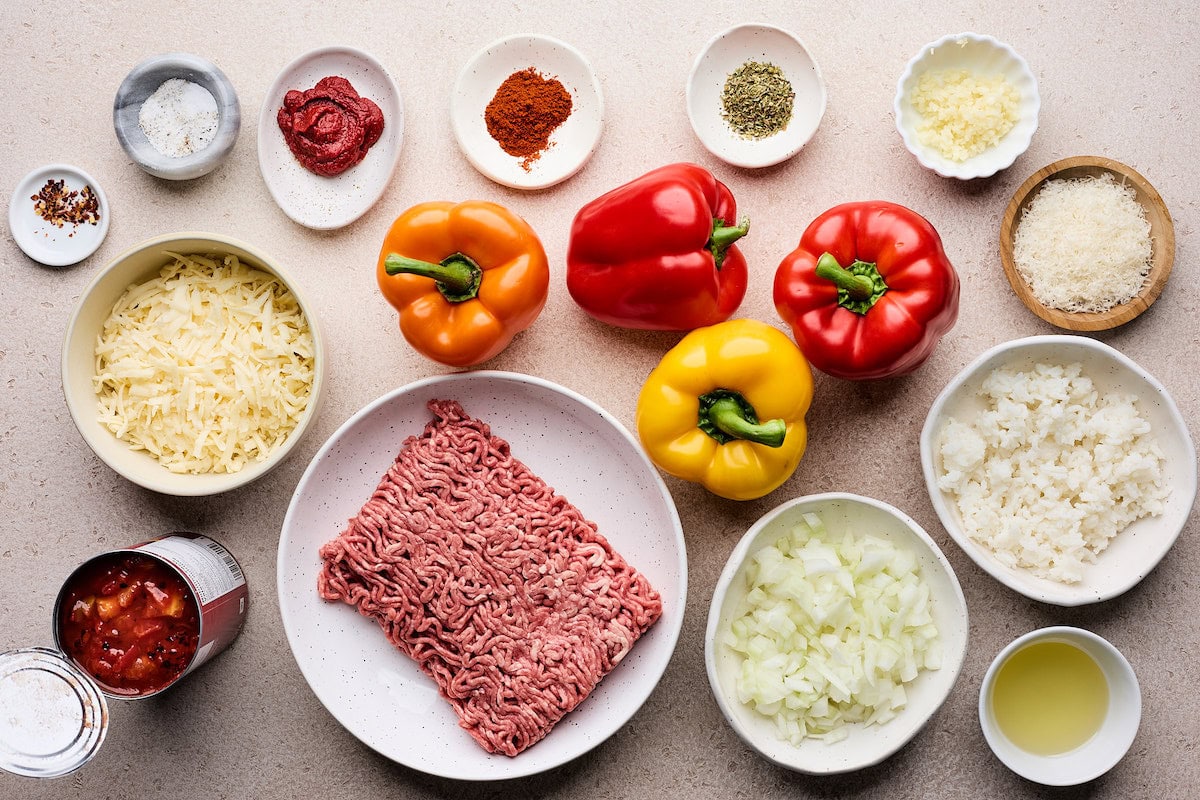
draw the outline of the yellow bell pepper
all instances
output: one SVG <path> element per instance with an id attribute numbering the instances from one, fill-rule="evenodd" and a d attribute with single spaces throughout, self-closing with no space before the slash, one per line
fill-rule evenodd
<path id="1" fill-rule="evenodd" d="M 794 472 L 808 443 L 805 416 L 812 399 L 812 375 L 806 359 L 788 336 L 767 324 L 751 319 L 738 319 L 694 330 L 669 351 L 649 376 L 638 399 L 636 421 L 639 437 L 651 460 L 669 474 L 704 485 L 710 492 L 729 499 L 746 500 L 760 498 L 782 485 Z"/>

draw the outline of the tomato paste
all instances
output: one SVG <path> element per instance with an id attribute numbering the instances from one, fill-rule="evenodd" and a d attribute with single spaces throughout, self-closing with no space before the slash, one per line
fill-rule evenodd
<path id="1" fill-rule="evenodd" d="M 159 559 L 134 552 L 114 552 L 86 563 L 64 587 L 59 606 L 58 632 L 60 645 L 68 656 L 93 677 L 112 694 L 138 695 L 154 692 L 172 683 L 187 669 L 195 656 L 200 634 L 200 607 L 184 579 Z"/>
<path id="2" fill-rule="evenodd" d="M 384 125 L 383 115 L 378 105 L 371 100 L 360 96 L 348 80 L 339 76 L 329 76 L 320 80 L 315 87 L 307 91 L 291 90 L 286 93 L 283 107 L 277 111 L 277 122 L 292 153 L 305 168 L 318 175 L 333 176 L 340 174 L 361 161 L 371 146 L 380 138 Z"/>

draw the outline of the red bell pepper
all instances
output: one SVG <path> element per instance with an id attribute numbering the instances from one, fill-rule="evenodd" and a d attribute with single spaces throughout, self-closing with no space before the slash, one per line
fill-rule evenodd
<path id="1" fill-rule="evenodd" d="M 906 207 L 881 201 L 840 204 L 822 214 L 807 227 L 797 248 L 783 260 L 775 275 L 774 300 L 778 313 L 792 328 L 797 343 L 812 365 L 835 377 L 854 380 L 881 379 L 914 371 L 930 356 L 939 340 L 957 321 L 960 281 L 933 226 L 923 217 Z"/>
<path id="2" fill-rule="evenodd" d="M 574 219 L 567 256 L 567 286 L 572 297 L 583 310 L 598 320 L 621 327 L 656 330 L 690 330 L 727 320 L 742 302 L 748 284 L 745 258 L 733 243 L 748 232 L 749 222 L 736 223 L 736 202 L 730 190 L 705 169 L 694 164 L 680 163 L 656 169 L 585 204 Z"/>

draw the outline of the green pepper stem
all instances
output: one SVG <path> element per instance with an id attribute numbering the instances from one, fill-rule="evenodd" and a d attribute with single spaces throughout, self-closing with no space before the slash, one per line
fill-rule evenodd
<path id="1" fill-rule="evenodd" d="M 783 444 L 786 434 L 786 425 L 783 419 L 775 419 L 762 423 L 755 423 L 748 420 L 740 403 L 732 397 L 723 397 L 714 401 L 708 412 L 709 417 L 715 427 L 730 437 L 750 441 L 770 447 L 779 447 Z"/>
<path id="2" fill-rule="evenodd" d="M 434 263 L 406 257 L 394 253 L 387 256 L 384 263 L 385 271 L 388 275 L 409 274 L 431 278 L 436 281 L 438 290 L 451 302 L 464 302 L 477 296 L 482 277 L 482 270 L 472 259 L 461 253 L 455 253 L 448 256 L 439 263 Z"/>
<path id="3" fill-rule="evenodd" d="M 843 268 L 832 254 L 826 252 L 818 259 L 815 270 L 817 276 L 823 279 L 831 281 L 849 294 L 850 298 L 857 300 L 865 300 L 873 295 L 874 283 L 868 276 L 856 275 Z"/>
<path id="4" fill-rule="evenodd" d="M 727 226 L 722 218 L 714 218 L 713 223 L 713 229 L 706 246 L 713 255 L 716 268 L 720 269 L 723 263 L 727 249 L 739 239 L 748 234 L 749 230 L 749 219 L 744 219 L 738 226 Z"/>

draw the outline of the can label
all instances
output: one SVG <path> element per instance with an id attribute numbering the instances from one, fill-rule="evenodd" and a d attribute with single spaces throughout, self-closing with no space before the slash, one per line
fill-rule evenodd
<path id="1" fill-rule="evenodd" d="M 229 550 L 210 538 L 195 534 L 180 532 L 128 548 L 154 555 L 177 570 L 189 583 L 200 606 L 200 636 L 195 656 L 180 677 L 193 671 L 224 649 L 236 639 L 244 623 L 248 605 L 248 592 L 244 574 Z"/>

